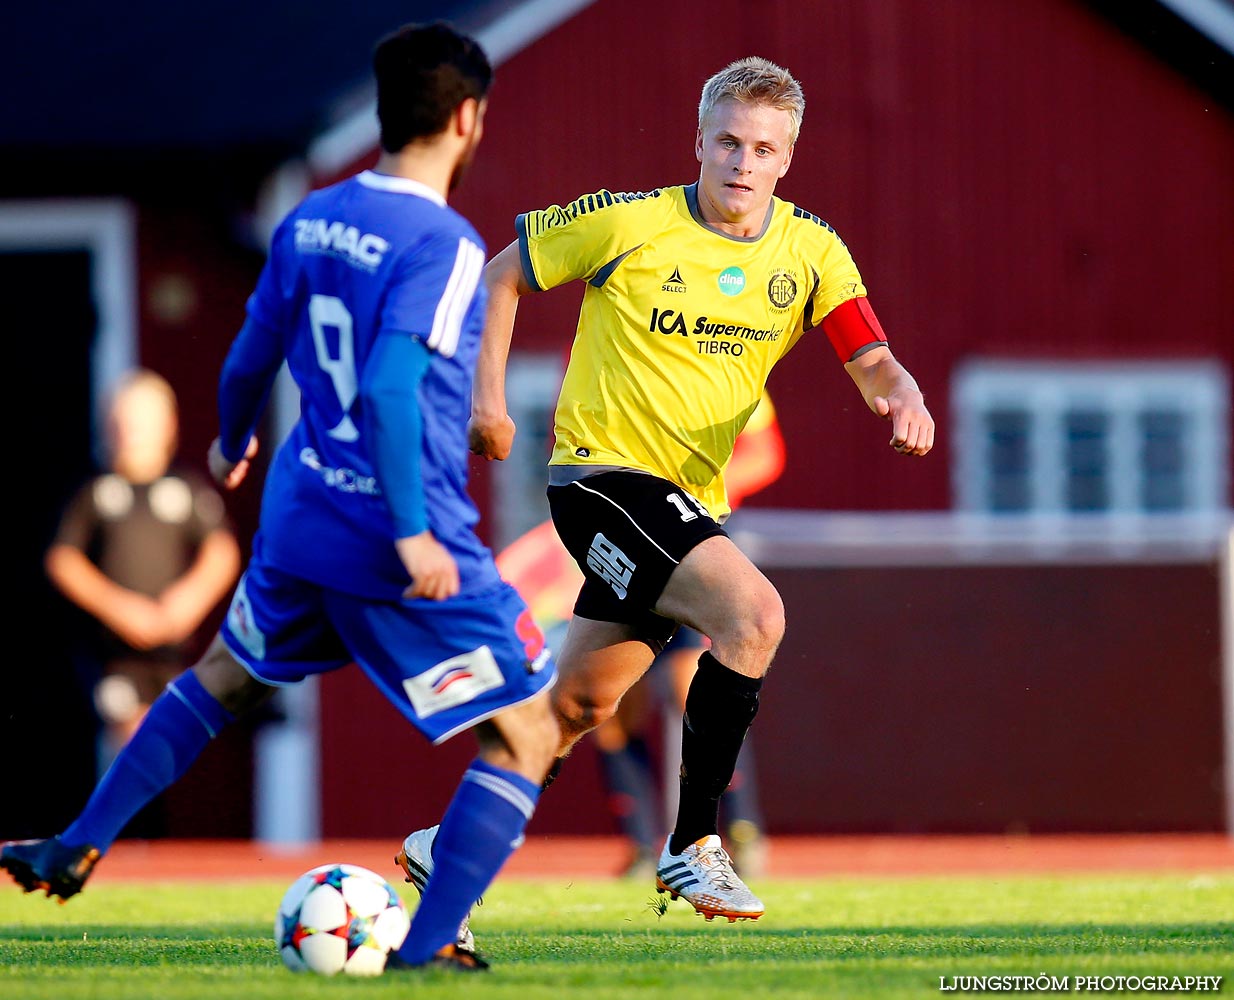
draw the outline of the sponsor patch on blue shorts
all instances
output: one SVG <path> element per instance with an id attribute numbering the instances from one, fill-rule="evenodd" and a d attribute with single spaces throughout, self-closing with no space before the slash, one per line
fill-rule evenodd
<path id="1" fill-rule="evenodd" d="M 439 601 L 424 600 L 384 602 L 333 591 L 292 576 L 254 559 L 238 585 L 220 632 L 231 651 L 257 680 L 274 685 L 288 685 L 356 662 L 383 694 L 435 744 L 507 708 L 529 699 L 555 682 L 556 669 L 542 636 L 517 591 L 504 582 L 486 592 Z"/>

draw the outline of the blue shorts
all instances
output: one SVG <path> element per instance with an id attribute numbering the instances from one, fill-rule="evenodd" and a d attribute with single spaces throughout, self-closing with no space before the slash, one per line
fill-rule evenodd
<path id="1" fill-rule="evenodd" d="M 682 625 L 676 631 L 664 648 L 663 652 L 675 652 L 685 650 L 702 650 L 708 647 L 708 640 L 701 634 L 688 626 Z"/>
<path id="2" fill-rule="evenodd" d="M 278 570 L 255 557 L 239 583 L 220 632 L 230 651 L 255 679 L 274 686 L 286 685 L 356 662 L 384 695 L 435 744 L 547 689 L 556 680 L 556 669 L 542 636 L 517 592 L 504 582 L 486 592 L 439 601 L 419 600 L 384 602 L 331 590 Z"/>

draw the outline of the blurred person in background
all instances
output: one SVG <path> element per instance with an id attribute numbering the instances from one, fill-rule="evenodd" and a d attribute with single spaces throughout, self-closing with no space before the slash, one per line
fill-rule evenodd
<path id="1" fill-rule="evenodd" d="M 86 482 L 68 504 L 44 561 L 47 573 L 57 590 L 92 619 L 89 642 L 94 704 L 103 724 L 98 751 L 100 775 L 127 741 L 165 685 L 185 668 L 189 641 L 235 583 L 240 569 L 240 549 L 225 515 L 224 503 L 205 477 L 174 465 L 178 439 L 178 410 L 175 392 L 162 375 L 140 368 L 123 375 L 112 392 L 105 427 L 108 471 Z M 155 810 L 149 810 L 135 832 L 154 836 L 165 832 Z"/>

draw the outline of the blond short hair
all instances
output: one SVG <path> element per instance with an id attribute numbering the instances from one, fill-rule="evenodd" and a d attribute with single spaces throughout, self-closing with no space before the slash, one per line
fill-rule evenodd
<path id="1" fill-rule="evenodd" d="M 733 62 L 711 77 L 704 86 L 699 106 L 699 128 L 703 128 L 706 119 L 720 101 L 729 99 L 748 104 L 764 105 L 788 112 L 790 116 L 790 143 L 796 143 L 804 113 L 805 99 L 800 85 L 787 70 L 765 59 L 752 56 Z"/>

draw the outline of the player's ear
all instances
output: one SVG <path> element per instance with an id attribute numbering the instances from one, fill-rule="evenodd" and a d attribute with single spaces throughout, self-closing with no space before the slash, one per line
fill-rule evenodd
<path id="1" fill-rule="evenodd" d="M 696 132 L 695 151 L 697 160 L 701 163 L 703 158 L 703 147 L 704 137 L 701 125 Z"/>
<path id="2" fill-rule="evenodd" d="M 453 120 L 456 134 L 463 137 L 469 137 L 479 126 L 484 111 L 478 99 L 468 97 L 461 102 L 455 110 Z"/>
<path id="3" fill-rule="evenodd" d="M 487 98 L 481 98 L 476 105 L 476 109 L 474 127 L 474 137 L 477 142 L 482 135 L 487 105 Z"/>

